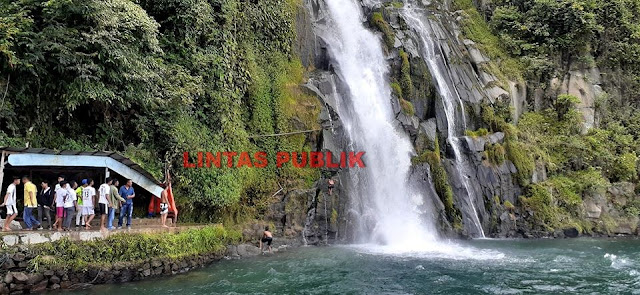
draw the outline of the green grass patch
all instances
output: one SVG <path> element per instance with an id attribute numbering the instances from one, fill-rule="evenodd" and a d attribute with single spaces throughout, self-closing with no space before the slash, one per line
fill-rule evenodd
<path id="1" fill-rule="evenodd" d="M 516 175 L 518 181 L 522 186 L 526 186 L 530 183 L 533 172 L 535 168 L 535 164 L 534 160 L 531 155 L 527 151 L 527 149 L 525 145 L 519 142 L 512 140 L 508 140 L 510 141 L 506 141 L 505 146 L 507 158 L 514 164 L 517 170 Z"/>
<path id="2" fill-rule="evenodd" d="M 485 128 L 480 128 L 476 131 L 466 130 L 464 135 L 469 136 L 474 138 L 487 136 L 489 133 L 489 131 Z"/>
<path id="3" fill-rule="evenodd" d="M 497 166 L 501 165 L 504 161 L 506 157 L 506 153 L 505 149 L 501 144 L 497 143 L 492 145 L 491 145 L 487 148 L 486 153 L 487 151 L 487 160 L 491 163 Z"/>
<path id="4" fill-rule="evenodd" d="M 397 82 L 393 82 L 390 84 L 393 94 L 400 99 L 403 98 L 403 94 L 402 89 L 399 83 Z"/>
<path id="5" fill-rule="evenodd" d="M 31 250 L 36 256 L 29 263 L 29 268 L 34 271 L 44 268 L 65 269 L 80 269 L 90 266 L 106 266 L 118 262 L 138 262 L 147 260 L 151 258 L 168 258 L 173 259 L 202 254 L 223 254 L 228 244 L 239 244 L 243 238 L 241 232 L 229 230 L 220 225 L 215 225 L 197 229 L 186 230 L 175 234 L 169 233 L 137 234 L 116 234 L 103 239 L 99 239 L 91 241 L 72 241 L 66 238 L 54 242 L 38 244 L 31 246 Z"/>

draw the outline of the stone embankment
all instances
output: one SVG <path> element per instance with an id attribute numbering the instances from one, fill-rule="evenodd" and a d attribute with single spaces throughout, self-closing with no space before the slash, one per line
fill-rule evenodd
<path id="1" fill-rule="evenodd" d="M 177 259 L 167 258 L 156 258 L 135 262 L 120 262 L 105 266 L 90 267 L 74 270 L 37 269 L 36 265 L 30 261 L 35 258 L 26 245 L 18 245 L 15 253 L 10 254 L 6 253 L 0 259 L 0 294 L 15 294 L 32 293 L 63 289 L 68 290 L 86 289 L 98 284 L 121 283 L 141 280 L 156 277 L 173 275 L 204 267 L 222 259 L 234 259 L 259 255 L 262 253 L 259 248 L 250 244 L 228 245 L 226 253 L 222 254 L 211 253 Z M 272 250 L 276 252 L 287 248 L 287 246 L 281 246 Z"/>

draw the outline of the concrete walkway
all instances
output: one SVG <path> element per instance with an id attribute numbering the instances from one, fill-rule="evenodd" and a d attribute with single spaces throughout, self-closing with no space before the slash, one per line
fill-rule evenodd
<path id="1" fill-rule="evenodd" d="M 124 229 L 106 230 L 100 231 L 98 223 L 94 220 L 92 223 L 93 228 L 90 230 L 85 230 L 83 226 L 75 228 L 70 231 L 42 230 L 34 230 L 30 231 L 22 230 L 15 230 L 8 232 L 0 232 L 0 243 L 10 246 L 22 244 L 35 244 L 56 241 L 64 237 L 77 241 L 85 241 L 105 238 L 111 235 L 121 233 L 154 233 L 167 232 L 176 233 L 188 229 L 201 228 L 206 225 L 186 224 L 175 227 L 165 228 L 161 226 L 159 218 L 135 218 L 132 222 L 132 229 L 122 228 Z"/>

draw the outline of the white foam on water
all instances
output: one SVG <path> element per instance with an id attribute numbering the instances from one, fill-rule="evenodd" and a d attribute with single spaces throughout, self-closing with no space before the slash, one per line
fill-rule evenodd
<path id="1" fill-rule="evenodd" d="M 469 260 L 502 260 L 506 258 L 505 254 L 496 250 L 488 249 L 481 249 L 468 246 L 464 246 L 451 242 L 446 242 L 434 242 L 426 244 L 406 245 L 399 245 L 395 244 L 391 245 L 363 244 L 352 245 L 347 246 L 360 252 L 373 255 L 379 255 L 392 256 L 404 258 L 431 259 Z"/>
<path id="2" fill-rule="evenodd" d="M 563 255 L 559 255 L 554 258 L 553 262 L 560 263 L 567 263 L 575 261 L 575 259 L 571 257 Z"/>
<path id="3" fill-rule="evenodd" d="M 614 254 L 607 253 L 603 256 L 611 262 L 610 266 L 614 269 L 618 270 L 628 268 L 633 266 L 633 264 L 629 259 L 622 257 L 618 257 L 618 256 Z"/>

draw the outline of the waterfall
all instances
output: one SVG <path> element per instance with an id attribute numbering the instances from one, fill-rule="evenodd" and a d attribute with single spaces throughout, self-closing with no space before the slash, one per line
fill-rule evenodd
<path id="1" fill-rule="evenodd" d="M 413 189 L 408 181 L 411 165 L 411 157 L 415 152 L 409 139 L 396 122 L 388 76 L 389 71 L 379 36 L 363 26 L 365 20 L 359 4 L 354 0 L 324 0 L 326 15 L 316 29 L 319 36 L 326 42 L 332 66 L 338 78 L 337 98 L 338 112 L 350 143 L 350 148 L 365 151 L 365 168 L 349 170 L 349 192 L 352 203 L 352 210 L 358 214 L 357 238 L 359 242 L 374 243 L 400 247 L 418 247 L 425 246 L 436 239 L 436 232 L 425 208 L 422 195 Z"/>
<path id="2" fill-rule="evenodd" d="M 411 7 L 408 3 L 403 10 L 402 15 L 410 28 L 415 31 L 419 38 L 422 45 L 422 55 L 435 81 L 437 89 L 443 103 L 446 116 L 447 126 L 447 140 L 451 147 L 454 153 L 455 161 L 454 165 L 467 194 L 467 201 L 471 212 L 463 212 L 469 218 L 465 218 L 472 223 L 474 228 L 479 236 L 484 238 L 485 236 L 476 208 L 475 199 L 476 201 L 475 190 L 471 185 L 467 176 L 470 172 L 468 165 L 463 159 L 458 136 L 457 130 L 466 130 L 466 123 L 464 106 L 457 91 L 448 77 L 448 72 L 442 59 L 442 53 L 437 51 L 437 46 L 433 39 L 434 35 L 429 23 L 423 21 L 424 11 L 420 9 Z M 461 121 L 462 125 L 457 125 L 456 114 L 460 114 Z M 460 108 L 459 113 L 456 108 Z"/>

